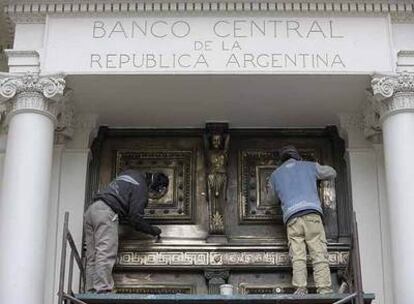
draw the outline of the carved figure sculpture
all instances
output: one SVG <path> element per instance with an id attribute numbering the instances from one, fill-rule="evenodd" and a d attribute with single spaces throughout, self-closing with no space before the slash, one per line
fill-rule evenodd
<path id="1" fill-rule="evenodd" d="M 214 130 L 213 130 L 211 134 L 206 134 L 205 139 L 205 145 L 207 164 L 207 181 L 208 199 L 210 206 L 210 233 L 215 234 L 224 234 L 224 229 L 223 214 L 222 209 L 226 200 L 227 184 L 227 167 L 229 142 L 230 138 L 228 134 Z"/>

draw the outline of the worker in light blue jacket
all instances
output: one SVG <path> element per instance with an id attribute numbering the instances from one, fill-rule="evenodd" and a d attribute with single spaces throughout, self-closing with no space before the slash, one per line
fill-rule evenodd
<path id="1" fill-rule="evenodd" d="M 287 235 L 290 255 L 292 260 L 293 275 L 292 276 L 292 283 L 296 288 L 295 294 L 302 295 L 308 293 L 307 286 L 306 247 L 308 250 L 312 261 L 314 273 L 314 279 L 318 293 L 323 294 L 332 293 L 332 286 L 328 261 L 327 244 L 322 218 L 323 214 L 317 188 L 317 181 L 323 179 L 333 179 L 337 176 L 335 170 L 329 166 L 323 166 L 315 162 L 303 161 L 296 148 L 292 146 L 285 146 L 280 151 L 280 157 L 282 161 L 282 165 L 275 170 L 272 174 L 269 181 L 269 186 L 274 193 L 280 200 L 283 213 L 283 220 L 287 228 Z"/>

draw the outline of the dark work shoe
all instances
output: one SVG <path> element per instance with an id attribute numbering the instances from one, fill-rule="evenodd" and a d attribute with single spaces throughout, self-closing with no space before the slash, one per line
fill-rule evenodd
<path id="1" fill-rule="evenodd" d="M 294 293 L 294 295 L 303 296 L 307 294 L 308 294 L 308 289 L 305 287 L 299 287 L 299 289 L 298 287 Z"/>
<path id="2" fill-rule="evenodd" d="M 97 294 L 107 294 L 112 293 L 112 290 L 101 290 L 97 291 Z"/>

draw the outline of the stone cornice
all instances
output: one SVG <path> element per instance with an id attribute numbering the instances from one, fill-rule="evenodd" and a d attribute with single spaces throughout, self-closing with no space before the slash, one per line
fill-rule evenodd
<path id="1" fill-rule="evenodd" d="M 5 11 L 12 20 L 17 23 L 41 23 L 45 22 L 45 16 L 49 14 L 100 14 L 105 13 L 168 12 L 263 12 L 317 14 L 352 14 L 360 15 L 363 14 L 390 14 L 395 22 L 409 22 L 414 21 L 414 4 L 410 1 L 403 3 L 394 3 L 365 1 L 340 3 L 337 1 L 321 1 L 316 3 L 288 1 L 218 1 L 214 2 L 206 0 L 204 1 L 183 1 L 179 2 L 171 1 L 122 1 L 114 3 L 114 1 L 78 1 L 48 1 L 46 3 L 39 1 L 34 1 L 30 3 L 10 4 L 5 7 Z"/>
<path id="2" fill-rule="evenodd" d="M 55 121 L 60 110 L 63 95 L 65 86 L 65 80 L 63 79 L 63 75 L 54 75 L 40 76 L 36 73 L 14 74 L 10 74 L 0 73 L 0 103 L 6 104 L 7 110 L 10 116 L 22 112 L 34 112 L 46 115 Z"/>
<path id="3" fill-rule="evenodd" d="M 403 112 L 414 112 L 414 73 L 403 72 L 396 75 L 374 77 L 371 82 L 372 91 L 376 102 L 375 107 L 380 116 L 381 120 L 392 114 Z"/>

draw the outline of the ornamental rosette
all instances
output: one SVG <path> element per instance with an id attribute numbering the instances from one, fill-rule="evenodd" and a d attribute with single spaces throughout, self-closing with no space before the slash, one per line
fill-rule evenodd
<path id="1" fill-rule="evenodd" d="M 41 76 L 37 73 L 29 73 L 18 75 L 0 73 L 0 102 L 4 102 L 12 98 L 21 93 L 38 93 L 43 95 L 47 99 L 55 101 L 59 100 L 63 95 L 66 83 L 63 75 L 59 74 L 53 75 L 47 75 Z"/>
<path id="2" fill-rule="evenodd" d="M 384 99 L 392 97 L 394 94 L 404 92 L 410 92 L 414 93 L 414 74 L 406 72 L 393 76 L 376 77 L 372 79 L 371 84 L 374 96 L 380 99 Z"/>

